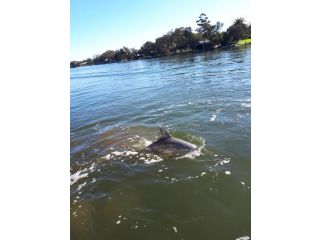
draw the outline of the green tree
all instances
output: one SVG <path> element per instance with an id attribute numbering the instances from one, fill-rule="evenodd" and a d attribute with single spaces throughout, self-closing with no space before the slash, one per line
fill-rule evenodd
<path id="1" fill-rule="evenodd" d="M 233 23 L 233 25 L 244 24 L 245 24 L 245 19 L 241 17 L 240 18 L 236 18 Z"/>
<path id="2" fill-rule="evenodd" d="M 249 26 L 248 27 L 245 23 L 245 19 L 241 17 L 240 18 L 236 18 L 233 23 L 227 30 L 228 37 L 230 42 L 234 42 L 245 38 L 249 36 L 251 37 L 251 25 Z"/>
<path id="3" fill-rule="evenodd" d="M 196 22 L 199 27 L 195 30 L 199 33 L 200 33 L 203 39 L 208 40 L 214 44 L 216 44 L 220 43 L 222 36 L 220 32 L 223 26 L 223 23 L 218 21 L 215 25 L 211 25 L 206 14 L 202 13 L 201 13 L 198 20 Z"/>
<path id="4" fill-rule="evenodd" d="M 105 61 L 103 62 L 110 61 L 114 60 L 115 56 L 115 51 L 111 50 L 109 50 L 105 51 L 102 55 L 101 53 L 101 60 Z"/>
<path id="5" fill-rule="evenodd" d="M 149 56 L 154 54 L 156 52 L 157 48 L 156 49 L 156 44 L 150 41 L 146 41 L 148 42 L 144 43 L 142 47 L 140 48 L 139 53 L 143 55 Z"/>

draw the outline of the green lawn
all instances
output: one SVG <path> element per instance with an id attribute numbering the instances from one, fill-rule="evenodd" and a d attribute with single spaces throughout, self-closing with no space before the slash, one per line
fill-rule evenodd
<path id="1" fill-rule="evenodd" d="M 246 39 L 240 40 L 236 43 L 236 46 L 240 46 L 244 45 L 251 44 L 251 38 Z"/>

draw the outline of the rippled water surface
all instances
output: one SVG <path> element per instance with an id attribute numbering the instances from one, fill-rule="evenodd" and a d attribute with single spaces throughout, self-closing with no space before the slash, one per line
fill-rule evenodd
<path id="1" fill-rule="evenodd" d="M 161 240 L 180 239 L 188 240 L 199 239 L 235 239 L 250 236 L 250 128 L 251 108 L 250 79 L 251 65 L 250 47 L 182 55 L 162 58 L 71 69 L 71 118 L 70 195 L 71 239 L 157 239 Z M 159 127 L 163 127 L 175 137 L 188 141 L 196 145 L 198 149 L 183 155 L 158 155 L 145 151 L 145 147 L 160 136 Z"/>

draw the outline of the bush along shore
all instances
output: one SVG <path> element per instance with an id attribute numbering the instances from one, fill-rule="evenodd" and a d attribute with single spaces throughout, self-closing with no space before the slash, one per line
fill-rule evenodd
<path id="1" fill-rule="evenodd" d="M 152 58 L 198 51 L 208 51 L 216 48 L 235 47 L 251 44 L 251 24 L 246 24 L 244 18 L 239 18 L 235 19 L 232 25 L 225 31 L 221 31 L 223 24 L 219 21 L 212 25 L 206 14 L 201 13 L 198 20 L 196 22 L 198 26 L 194 33 L 190 27 L 181 27 L 170 31 L 166 34 L 156 39 L 155 42 L 148 41 L 139 49 L 124 47 L 117 50 L 108 50 L 101 54 L 81 61 L 70 61 L 70 68 L 111 63 L 116 62 L 122 62 L 140 59 Z"/>

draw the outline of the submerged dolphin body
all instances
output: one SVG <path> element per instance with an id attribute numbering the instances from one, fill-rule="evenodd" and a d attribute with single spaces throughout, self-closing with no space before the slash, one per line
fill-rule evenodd
<path id="1" fill-rule="evenodd" d="M 159 153 L 167 154 L 172 153 L 178 153 L 191 151 L 197 148 L 197 146 L 195 145 L 180 139 L 172 137 L 169 133 L 167 133 L 164 129 L 160 128 L 161 137 L 147 147 L 147 149 L 151 150 L 152 152 Z"/>

